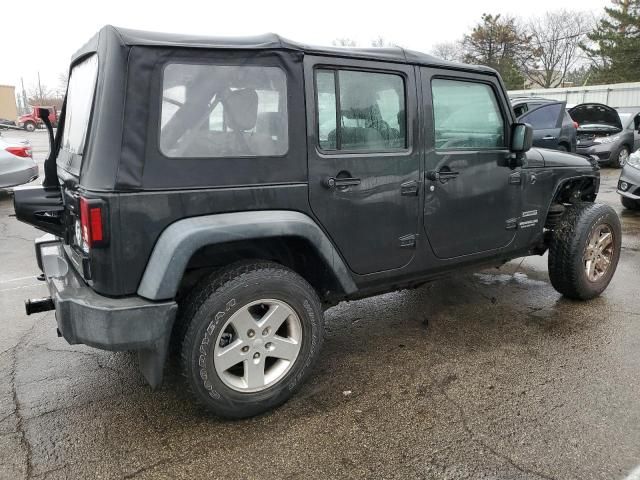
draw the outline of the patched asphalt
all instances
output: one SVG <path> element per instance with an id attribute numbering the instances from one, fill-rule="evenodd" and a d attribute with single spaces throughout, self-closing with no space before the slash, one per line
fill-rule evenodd
<path id="1" fill-rule="evenodd" d="M 10 197 L 0 197 L 0 479 L 32 478 L 241 478 L 556 479 L 622 479 L 640 463 L 640 215 L 622 211 L 615 189 L 619 170 L 604 169 L 600 200 L 613 206 L 622 217 L 624 235 L 620 264 L 611 285 L 600 298 L 584 303 L 565 300 L 549 284 L 545 257 L 522 258 L 497 269 L 466 273 L 419 288 L 341 304 L 326 312 L 327 334 L 324 350 L 312 376 L 297 395 L 279 409 L 254 419 L 233 422 L 216 419 L 194 405 L 184 386 L 176 359 L 170 360 L 164 385 L 153 393 L 142 379 L 134 354 L 105 352 L 82 346 L 71 346 L 56 336 L 53 312 L 26 317 L 22 300 L 47 295 L 46 287 L 38 280 L 32 242 L 40 233 L 14 220 Z M 38 132 L 14 134 L 31 138 L 41 164 L 46 150 L 46 136 Z"/>

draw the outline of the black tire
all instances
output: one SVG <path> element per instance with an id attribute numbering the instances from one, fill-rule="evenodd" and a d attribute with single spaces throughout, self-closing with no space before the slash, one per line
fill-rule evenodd
<path id="1" fill-rule="evenodd" d="M 35 131 L 36 127 L 35 123 L 31 122 L 26 122 L 23 127 L 25 131 L 31 132 Z"/>
<path id="2" fill-rule="evenodd" d="M 640 210 L 640 200 L 637 200 L 633 199 L 623 196 L 621 196 L 621 202 L 624 207 L 625 208 L 631 210 Z"/>
<path id="3" fill-rule="evenodd" d="M 611 163 L 612 166 L 616 168 L 621 168 L 625 165 L 626 161 L 627 160 L 623 161 L 621 159 L 623 152 L 626 152 L 626 157 L 623 157 L 627 159 L 628 159 L 630 152 L 630 148 L 626 145 L 622 145 L 618 151 L 616 153 L 614 158 Z"/>
<path id="4" fill-rule="evenodd" d="M 549 251 L 548 262 L 549 277 L 554 288 L 565 297 L 578 300 L 585 300 L 593 298 L 601 294 L 609 284 L 616 269 L 620 254 L 621 238 L 621 228 L 618 216 L 612 208 L 606 205 L 593 203 L 585 203 L 568 207 L 553 232 Z M 609 227 L 613 236 L 613 250 L 609 265 L 599 280 L 593 281 L 589 280 L 585 268 L 585 256 L 590 238 L 595 229 L 604 224 Z"/>
<path id="5" fill-rule="evenodd" d="M 559 151 L 564 152 L 568 152 L 569 150 L 568 146 L 567 146 L 564 144 L 558 144 L 557 149 Z"/>
<path id="6" fill-rule="evenodd" d="M 239 419 L 257 415 L 281 405 L 299 388 L 309 374 L 320 352 L 324 335 L 324 321 L 321 303 L 313 287 L 295 272 L 278 264 L 267 262 L 247 262 L 231 265 L 202 280 L 183 304 L 182 319 L 188 326 L 184 335 L 181 352 L 183 371 L 190 389 L 198 401 L 210 411 L 223 418 Z M 241 392 L 229 387 L 218 375 L 212 359 L 214 346 L 229 318 L 240 309 L 259 299 L 273 299 L 284 302 L 298 315 L 302 329 L 299 352 L 286 374 L 274 384 L 256 392 Z"/>

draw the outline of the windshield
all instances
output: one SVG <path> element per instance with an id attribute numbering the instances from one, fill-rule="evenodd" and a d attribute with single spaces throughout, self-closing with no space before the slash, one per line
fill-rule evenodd
<path id="1" fill-rule="evenodd" d="M 75 66 L 71 72 L 68 87 L 64 130 L 62 140 L 62 149 L 72 154 L 82 155 L 84 147 L 95 90 L 98 66 L 98 56 L 94 54 Z"/>

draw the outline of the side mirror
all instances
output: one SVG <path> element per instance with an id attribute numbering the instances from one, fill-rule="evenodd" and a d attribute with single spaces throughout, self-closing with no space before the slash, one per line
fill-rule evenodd
<path id="1" fill-rule="evenodd" d="M 516 123 L 512 125 L 510 150 L 517 154 L 526 152 L 531 149 L 533 142 L 533 129 L 531 125 L 526 123 Z"/>

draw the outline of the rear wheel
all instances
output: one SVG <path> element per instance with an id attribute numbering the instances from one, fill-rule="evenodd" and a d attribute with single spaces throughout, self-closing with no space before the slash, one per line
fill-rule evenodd
<path id="1" fill-rule="evenodd" d="M 618 168 L 622 168 L 627 162 L 629 158 L 630 154 L 630 150 L 628 146 L 623 145 L 617 153 L 616 157 L 613 162 L 612 162 L 614 166 Z"/>
<path id="2" fill-rule="evenodd" d="M 623 196 L 621 196 L 621 202 L 623 206 L 627 209 L 632 210 L 640 210 L 640 200 L 637 200 L 633 199 Z"/>
<path id="3" fill-rule="evenodd" d="M 616 269 L 620 254 L 621 238 L 621 228 L 618 216 L 611 207 L 601 204 L 585 204 L 569 206 L 553 232 L 549 251 L 548 268 L 551 282 L 555 289 L 568 298 L 584 300 L 596 297 L 608 286 Z"/>
<path id="4" fill-rule="evenodd" d="M 568 152 L 569 150 L 568 146 L 564 144 L 560 144 L 557 146 L 557 150 L 563 152 Z"/>
<path id="5" fill-rule="evenodd" d="M 214 274 L 203 282 L 186 301 L 183 318 L 188 324 L 182 345 L 182 358 L 184 373 L 191 389 L 197 399 L 215 414 L 228 418 L 242 418 L 260 414 L 285 402 L 300 386 L 312 369 L 322 344 L 324 328 L 321 304 L 313 288 L 298 274 L 280 265 L 266 262 L 235 264 Z"/>

